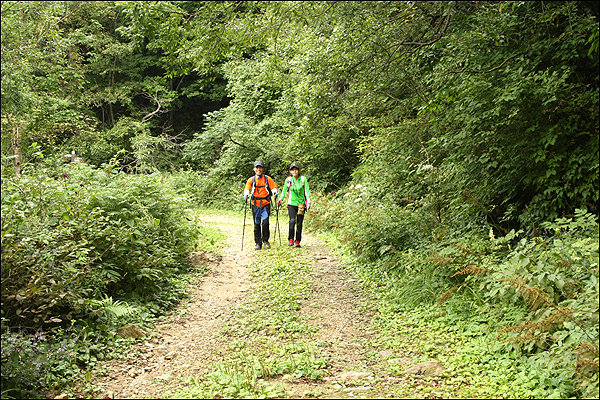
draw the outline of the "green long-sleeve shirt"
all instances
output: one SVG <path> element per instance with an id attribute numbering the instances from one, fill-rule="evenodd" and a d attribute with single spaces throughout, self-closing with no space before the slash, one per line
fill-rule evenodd
<path id="1" fill-rule="evenodd" d="M 288 205 L 297 206 L 302 203 L 305 203 L 307 200 L 310 201 L 310 191 L 307 179 L 303 176 L 298 178 L 290 177 L 287 178 L 284 184 L 281 196 L 281 200 L 284 201 L 289 188 L 290 195 L 287 202 Z"/>

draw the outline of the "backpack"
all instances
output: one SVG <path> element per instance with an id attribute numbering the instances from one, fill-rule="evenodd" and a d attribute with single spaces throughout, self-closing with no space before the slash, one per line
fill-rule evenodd
<path id="1" fill-rule="evenodd" d="M 268 200 L 270 203 L 271 201 L 272 192 L 269 186 L 269 177 L 265 174 L 263 174 L 265 181 L 265 186 L 260 185 L 256 185 L 256 176 L 255 174 L 252 178 L 252 185 L 250 193 L 251 193 L 251 199 L 254 200 L 261 200 L 261 207 L 262 205 L 262 200 Z M 254 196 L 254 192 L 257 187 L 259 188 L 263 187 L 267 188 L 268 196 L 264 197 L 258 197 Z"/>

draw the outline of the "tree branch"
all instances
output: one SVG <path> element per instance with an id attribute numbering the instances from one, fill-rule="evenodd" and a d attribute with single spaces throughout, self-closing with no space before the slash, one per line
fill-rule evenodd
<path id="1" fill-rule="evenodd" d="M 158 91 L 157 91 L 154 96 L 148 95 L 150 94 L 145 93 L 146 97 L 155 101 L 156 101 L 157 105 L 157 109 L 143 117 L 141 122 L 143 123 L 146 122 L 154 116 L 159 113 L 167 112 L 165 111 L 161 111 L 161 108 L 162 104 L 158 96 Z"/>
<path id="2" fill-rule="evenodd" d="M 246 149 L 248 149 L 248 147 L 242 144 L 237 142 L 230 136 L 229 135 L 229 140 L 235 144 L 242 147 Z"/>

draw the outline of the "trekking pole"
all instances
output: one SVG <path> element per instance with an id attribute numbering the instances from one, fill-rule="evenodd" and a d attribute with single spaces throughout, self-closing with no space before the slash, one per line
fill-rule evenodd
<path id="1" fill-rule="evenodd" d="M 247 213 L 247 200 L 248 196 L 246 196 L 244 210 L 244 223 L 243 227 L 242 242 L 241 250 L 243 250 L 244 237 L 245 231 L 246 211 Z"/>
<path id="2" fill-rule="evenodd" d="M 276 200 L 276 234 L 278 230 L 279 231 L 279 235 L 280 247 L 281 245 L 281 235 L 279 223 L 278 217 L 279 205 L 279 204 Z"/>

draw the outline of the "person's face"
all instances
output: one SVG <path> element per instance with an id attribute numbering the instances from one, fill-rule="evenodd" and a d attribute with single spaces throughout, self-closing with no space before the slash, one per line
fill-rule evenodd
<path id="1" fill-rule="evenodd" d="M 260 166 L 256 166 L 255 168 L 254 166 L 254 171 L 257 176 L 261 176 L 263 172 L 264 168 Z"/>
<path id="2" fill-rule="evenodd" d="M 294 168 L 290 170 L 291 175 L 296 178 L 297 178 L 299 174 L 299 170 L 296 168 Z"/>

